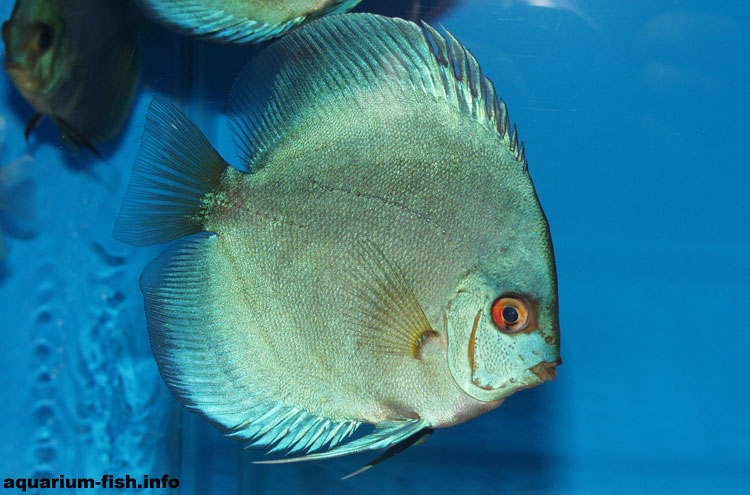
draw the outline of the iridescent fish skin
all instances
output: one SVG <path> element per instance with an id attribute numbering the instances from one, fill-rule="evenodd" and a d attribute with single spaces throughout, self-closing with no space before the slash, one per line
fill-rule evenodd
<path id="1" fill-rule="evenodd" d="M 228 106 L 243 161 L 241 169 L 230 167 L 177 108 L 160 98 L 151 103 L 142 146 L 115 230 L 116 238 L 135 245 L 151 245 L 182 238 L 145 269 L 141 282 L 153 352 L 166 383 L 187 408 L 205 416 L 232 437 L 292 453 L 331 449 L 301 458 L 316 459 L 387 447 L 386 456 L 423 440 L 431 429 L 455 425 L 495 408 L 512 393 L 552 378 L 559 361 L 557 282 L 549 228 L 528 173 L 524 150 L 490 81 L 484 77 L 475 59 L 451 36 L 401 20 L 363 14 L 327 17 L 294 31 L 259 54 L 237 79 Z M 376 425 L 373 433 L 338 446 L 352 431 L 364 423 Z"/>
<path id="2" fill-rule="evenodd" d="M 137 31 L 140 24 L 140 14 L 131 2 L 116 0 L 17 0 L 10 19 L 2 25 L 2 37 L 6 48 L 5 69 L 15 86 L 36 112 L 27 129 L 27 136 L 41 116 L 45 116 L 57 123 L 64 138 L 73 145 L 90 147 L 94 144 L 112 139 L 122 127 L 129 113 L 138 79 L 139 65 L 136 47 Z"/>
<path id="3" fill-rule="evenodd" d="M 346 12 L 358 4 L 361 0 L 288 0 L 284 1 L 268 0 L 136 0 L 144 13 L 149 17 L 181 33 L 220 43 L 242 44 L 247 43 L 259 43 L 279 36 L 304 22 L 326 15 Z"/>

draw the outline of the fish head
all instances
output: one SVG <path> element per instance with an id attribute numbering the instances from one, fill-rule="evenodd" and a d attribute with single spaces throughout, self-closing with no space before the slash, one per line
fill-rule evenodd
<path id="1" fill-rule="evenodd" d="M 544 235 L 529 235 L 524 239 L 512 238 L 500 243 L 455 285 L 451 298 L 445 309 L 445 324 L 448 337 L 448 362 L 451 374 L 460 388 L 473 398 L 483 402 L 501 401 L 516 391 L 535 386 L 556 377 L 556 366 L 561 365 L 556 271 L 548 230 L 542 229 Z"/>
<path id="2" fill-rule="evenodd" d="M 32 103 L 52 92 L 62 77 L 65 62 L 63 29 L 58 2 L 51 0 L 18 0 L 15 5 L 11 18 L 3 24 L 1 33 L 6 49 L 5 69 L 14 84 L 24 97 Z"/>

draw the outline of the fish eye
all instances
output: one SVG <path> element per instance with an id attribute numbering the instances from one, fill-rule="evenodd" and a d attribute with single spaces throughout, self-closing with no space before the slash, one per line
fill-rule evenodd
<path id="1" fill-rule="evenodd" d="M 35 41 L 37 49 L 42 52 L 46 52 L 52 45 L 54 40 L 54 32 L 53 28 L 49 25 L 44 23 L 40 23 L 37 25 Z"/>
<path id="2" fill-rule="evenodd" d="M 519 298 L 512 295 L 504 295 L 499 298 L 493 303 L 491 313 L 494 324 L 501 330 L 508 333 L 513 333 L 522 330 L 526 325 L 529 319 L 529 311 L 526 303 Z"/>

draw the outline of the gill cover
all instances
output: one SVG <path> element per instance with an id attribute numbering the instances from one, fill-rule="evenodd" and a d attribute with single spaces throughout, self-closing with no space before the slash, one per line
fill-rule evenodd
<path id="1" fill-rule="evenodd" d="M 508 182 L 508 190 L 497 192 L 505 206 L 501 211 L 492 212 L 504 226 L 502 231 L 487 234 L 488 241 L 477 252 L 479 263 L 456 285 L 446 310 L 446 329 L 448 336 L 448 359 L 450 372 L 460 388 L 475 399 L 490 402 L 504 399 L 516 391 L 539 384 L 549 375 L 540 372 L 559 364 L 559 336 L 556 269 L 548 224 L 540 205 L 529 174 L 524 145 L 519 139 L 515 125 L 511 126 L 506 105 L 502 99 L 498 99 L 492 82 L 484 76 L 475 57 L 449 33 L 443 36 L 429 26 L 424 24 L 424 34 L 437 65 L 436 69 L 450 85 L 450 98 L 497 134 L 497 144 L 508 151 L 508 160 L 500 163 Z M 518 296 L 529 303 L 531 320 L 519 332 L 505 332 L 493 323 L 492 303 L 504 295 Z"/>
<path id="2" fill-rule="evenodd" d="M 540 384 L 547 378 L 545 371 L 559 364 L 559 334 L 558 330 L 556 289 L 554 285 L 547 290 L 524 299 L 529 302 L 529 323 L 521 331 L 506 331 L 493 322 L 492 311 L 493 303 L 502 295 L 511 293 L 507 287 L 498 286 L 498 282 L 476 271 L 467 275 L 459 284 L 446 310 L 446 324 L 448 336 L 448 364 L 452 376 L 462 390 L 477 400 L 489 402 L 505 399 L 514 392 Z"/>

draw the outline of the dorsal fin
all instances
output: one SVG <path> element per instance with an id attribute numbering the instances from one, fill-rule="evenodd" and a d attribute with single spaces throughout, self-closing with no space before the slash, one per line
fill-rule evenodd
<path id="1" fill-rule="evenodd" d="M 245 67 L 236 80 L 230 95 L 228 106 L 235 138 L 245 164 L 251 172 L 264 166 L 264 153 L 274 149 L 298 119 L 327 110 L 335 100 L 343 98 L 367 99 L 379 95 L 411 93 L 443 100 L 496 132 L 502 145 L 513 153 L 522 167 L 526 168 L 522 144 L 518 145 L 517 134 L 512 134 L 506 104 L 498 99 L 492 82 L 484 76 L 476 59 L 448 31 L 444 36 L 425 23 L 422 28 L 408 21 L 363 13 L 327 17 L 301 27 L 264 50 Z"/>

